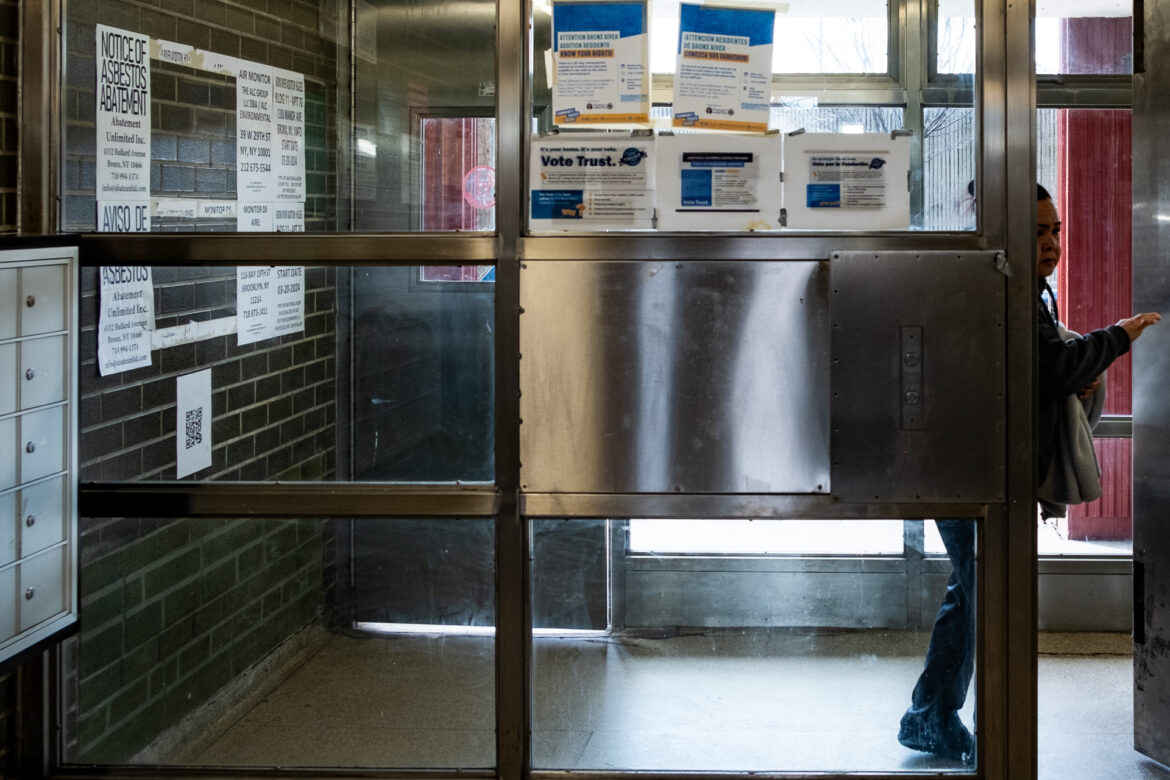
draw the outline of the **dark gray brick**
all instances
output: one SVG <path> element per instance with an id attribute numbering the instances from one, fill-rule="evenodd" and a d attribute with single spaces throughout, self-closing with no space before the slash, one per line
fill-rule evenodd
<path id="1" fill-rule="evenodd" d="M 177 136 L 154 133 L 151 139 L 151 155 L 153 160 L 166 161 L 174 161 L 178 160 L 178 141 Z"/>
<path id="2" fill-rule="evenodd" d="M 206 138 L 179 137 L 177 144 L 177 160 L 180 162 L 206 165 L 210 163 L 210 144 Z"/>
<path id="3" fill-rule="evenodd" d="M 196 191 L 206 193 L 224 193 L 228 192 L 227 180 L 227 171 L 222 169 L 198 168 L 196 171 Z"/>
<path id="4" fill-rule="evenodd" d="M 193 192 L 195 188 L 194 181 L 194 170 L 190 167 L 178 165 L 162 165 L 161 190 L 165 192 Z"/>

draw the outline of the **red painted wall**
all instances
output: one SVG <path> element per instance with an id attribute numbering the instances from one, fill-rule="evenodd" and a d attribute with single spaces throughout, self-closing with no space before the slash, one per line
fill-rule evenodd
<path id="1" fill-rule="evenodd" d="M 1129 110 L 1061 110 L 1058 126 L 1059 193 L 1056 200 L 1063 220 L 1063 253 L 1058 290 L 1062 318 L 1070 328 L 1081 333 L 1110 324 L 1132 313 L 1131 242 L 1132 190 L 1132 115 Z M 1132 538 L 1132 481 L 1130 440 L 1097 440 L 1097 450 L 1102 469 L 1103 497 L 1096 502 L 1070 508 L 1068 526 L 1069 538 L 1083 540 L 1127 540 Z M 1131 20 L 1125 19 L 1069 19 L 1064 26 L 1064 73 L 1124 73 L 1131 39 Z M 1131 361 L 1126 355 L 1108 371 L 1106 414 L 1128 414 L 1131 410 Z"/>

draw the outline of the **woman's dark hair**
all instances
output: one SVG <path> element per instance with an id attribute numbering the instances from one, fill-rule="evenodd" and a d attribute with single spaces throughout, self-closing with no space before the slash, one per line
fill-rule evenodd
<path id="1" fill-rule="evenodd" d="M 1051 200 L 1051 196 L 1044 186 L 1037 183 L 1037 201 Z"/>

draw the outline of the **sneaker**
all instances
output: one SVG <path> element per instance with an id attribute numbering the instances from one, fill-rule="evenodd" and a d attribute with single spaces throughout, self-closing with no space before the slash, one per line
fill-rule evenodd
<path id="1" fill-rule="evenodd" d="M 973 765 L 975 758 L 975 738 L 962 722 L 956 712 L 951 712 L 941 718 L 932 718 L 919 713 L 907 712 L 902 718 L 898 735 L 898 741 L 907 748 L 962 762 L 967 765 Z"/>

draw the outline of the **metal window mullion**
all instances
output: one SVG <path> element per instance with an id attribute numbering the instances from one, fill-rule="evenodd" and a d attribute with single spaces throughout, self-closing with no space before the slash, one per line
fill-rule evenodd
<path id="1" fill-rule="evenodd" d="M 903 9 L 902 20 L 905 44 L 899 58 L 903 65 L 902 81 L 906 89 L 906 102 L 903 119 L 903 129 L 911 132 L 909 183 L 910 193 L 910 217 L 912 225 L 923 225 L 925 175 L 924 170 L 924 140 L 923 89 L 926 83 L 925 42 L 925 22 L 922 16 L 920 3 L 905 1 L 899 4 Z"/>
<path id="2" fill-rule="evenodd" d="M 492 485 L 462 488 L 420 486 L 416 487 L 376 483 L 262 483 L 173 482 L 169 483 L 90 483 L 79 486 L 79 515 L 86 517 L 150 517 L 155 518 L 248 517 L 328 518 L 351 517 L 423 517 L 448 518 L 489 517 L 497 511 L 500 499 Z"/>
<path id="3" fill-rule="evenodd" d="M 154 266 L 195 264 L 208 266 L 267 265 L 274 264 L 332 266 L 376 265 L 487 265 L 496 262 L 496 238 L 488 234 L 389 234 L 367 233 L 332 234 L 300 233 L 274 234 L 160 234 L 85 234 L 78 236 L 81 264 L 86 267 L 129 264 Z"/>
<path id="4" fill-rule="evenodd" d="M 528 594 L 528 529 L 520 514 L 519 369 L 520 238 L 524 229 L 526 156 L 531 98 L 528 63 L 530 50 L 529 25 L 531 10 L 527 0 L 498 0 L 496 29 L 497 169 L 495 344 L 495 460 L 499 504 L 496 516 L 495 551 L 496 614 L 495 651 L 496 677 L 496 763 L 498 776 L 504 780 L 522 780 L 530 768 L 530 689 L 531 617 Z"/>

